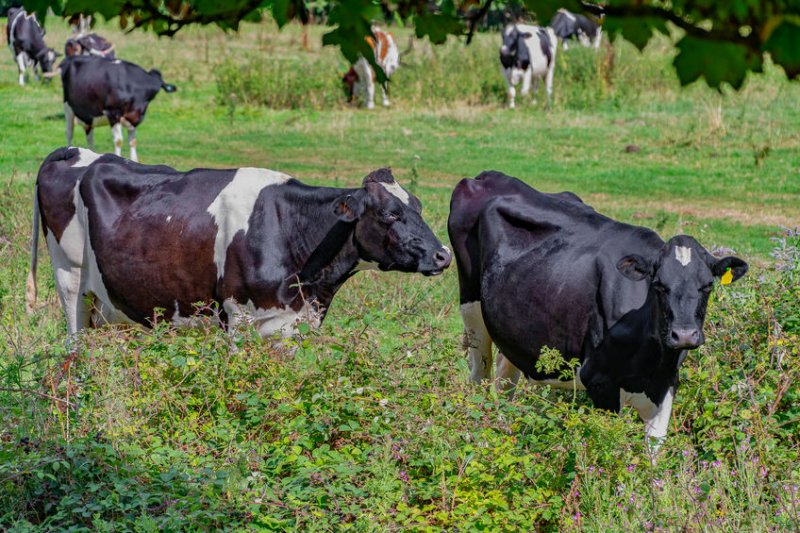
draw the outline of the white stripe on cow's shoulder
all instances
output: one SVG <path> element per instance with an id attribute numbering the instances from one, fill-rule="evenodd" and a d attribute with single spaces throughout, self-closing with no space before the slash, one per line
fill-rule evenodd
<path id="1" fill-rule="evenodd" d="M 84 167 L 88 166 L 100 157 L 102 156 L 90 150 L 83 148 L 77 148 L 79 152 L 79 157 L 77 161 L 71 166 L 73 168 Z"/>
<path id="2" fill-rule="evenodd" d="M 386 190 L 399 199 L 406 205 L 409 205 L 409 195 L 396 181 L 390 184 L 381 182 L 381 184 Z"/>
<path id="3" fill-rule="evenodd" d="M 682 246 L 675 246 L 675 256 L 677 261 L 684 267 L 691 263 L 692 257 L 692 252 L 691 248 L 686 247 Z"/>
<path id="4" fill-rule="evenodd" d="M 265 169 L 248 167 L 244 167 L 237 170 L 231 182 L 223 188 L 207 209 L 208 213 L 213 216 L 218 229 L 215 240 L 214 261 L 217 267 L 218 279 L 224 277 L 224 269 L 228 247 L 236 234 L 240 231 L 247 232 L 250 217 L 260 192 L 263 188 L 273 185 L 284 183 L 292 178 L 283 173 Z"/>
<path id="5" fill-rule="evenodd" d="M 571 13 L 565 9 L 561 7 L 558 11 L 564 14 L 571 22 L 575 22 L 576 21 L 576 17 Z"/>

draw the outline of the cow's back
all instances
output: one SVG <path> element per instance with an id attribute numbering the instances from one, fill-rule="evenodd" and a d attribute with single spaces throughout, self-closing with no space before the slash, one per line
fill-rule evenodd
<path id="1" fill-rule="evenodd" d="M 552 28 L 546 27 L 527 25 L 517 25 L 518 31 L 532 34 L 531 36 L 525 39 L 530 55 L 530 68 L 534 76 L 544 76 L 553 65 L 555 60 L 555 53 L 557 40 L 555 33 Z"/>

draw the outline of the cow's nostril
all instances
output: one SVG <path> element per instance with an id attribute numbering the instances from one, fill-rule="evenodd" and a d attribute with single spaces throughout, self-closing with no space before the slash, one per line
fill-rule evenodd
<path id="1" fill-rule="evenodd" d="M 445 268 L 450 265 L 451 259 L 451 255 L 446 248 L 442 248 L 434 253 L 433 257 L 435 265 L 439 268 Z"/>

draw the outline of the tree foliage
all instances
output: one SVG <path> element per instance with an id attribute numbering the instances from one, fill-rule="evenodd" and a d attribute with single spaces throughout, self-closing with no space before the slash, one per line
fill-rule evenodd
<path id="1" fill-rule="evenodd" d="M 682 84 L 689 84 L 701 77 L 712 87 L 719 88 L 726 82 L 738 90 L 749 72 L 761 72 L 765 52 L 793 79 L 800 75 L 800 0 L 730 0 L 723 2 L 707 0 L 607 0 L 604 4 L 605 14 L 604 27 L 611 36 L 620 35 L 641 49 L 648 43 L 655 32 L 668 33 L 667 21 L 684 31 L 677 44 L 678 52 L 673 65 Z M 592 11 L 592 6 L 576 0 L 330 0 L 328 21 L 332 29 L 322 37 L 325 45 L 338 46 L 348 60 L 354 61 L 361 55 L 373 59 L 364 37 L 369 36 L 372 22 L 387 17 L 413 26 L 418 38 L 428 37 L 435 44 L 441 44 L 451 35 L 470 37 L 493 3 L 524 8 L 541 23 L 547 23 L 558 8 L 564 7 L 574 12 Z M 172 36 L 185 26 L 196 24 L 214 24 L 226 30 L 236 30 L 241 20 L 258 20 L 264 10 L 269 11 L 280 27 L 295 19 L 307 24 L 309 17 L 308 5 L 314 0 L 232 0 L 224 2 L 212 0 L 23 0 L 27 10 L 36 11 L 42 21 L 48 8 L 58 15 L 98 14 L 107 19 L 118 17 L 121 28 L 150 30 L 160 35 Z"/>

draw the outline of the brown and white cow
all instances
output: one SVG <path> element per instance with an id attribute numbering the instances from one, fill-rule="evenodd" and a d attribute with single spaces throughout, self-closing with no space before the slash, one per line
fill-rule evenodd
<path id="1" fill-rule="evenodd" d="M 349 189 L 307 186 L 281 172 L 257 168 L 223 170 L 197 169 L 182 173 L 165 166 L 142 165 L 108 154 L 103 156 L 72 147 L 58 149 L 46 158 L 38 174 L 35 208 L 39 210 L 70 335 L 92 323 L 125 322 L 149 325 L 157 308 L 165 310 L 165 318 L 179 324 L 191 323 L 199 302 L 218 307 L 222 319 L 229 325 L 250 321 L 263 337 L 294 335 L 300 322 L 319 327 L 336 292 L 349 277 L 366 268 L 438 275 L 450 265 L 451 255 L 422 219 L 420 201 L 397 184 L 388 168 L 376 170 L 365 177 L 361 187 Z M 34 242 L 31 281 L 35 279 L 36 251 Z"/>
<path id="2" fill-rule="evenodd" d="M 376 75 L 371 65 L 365 58 L 361 57 L 344 76 L 342 80 L 346 87 L 349 97 L 349 102 L 364 92 L 365 105 L 369 109 L 374 108 L 374 99 Z M 367 40 L 375 55 L 375 62 L 382 68 L 388 80 L 392 76 L 399 66 L 399 51 L 393 35 L 389 32 L 385 32 L 373 25 L 372 30 L 374 38 L 368 37 Z M 390 103 L 385 85 L 381 85 L 383 106 L 388 107 Z"/>

